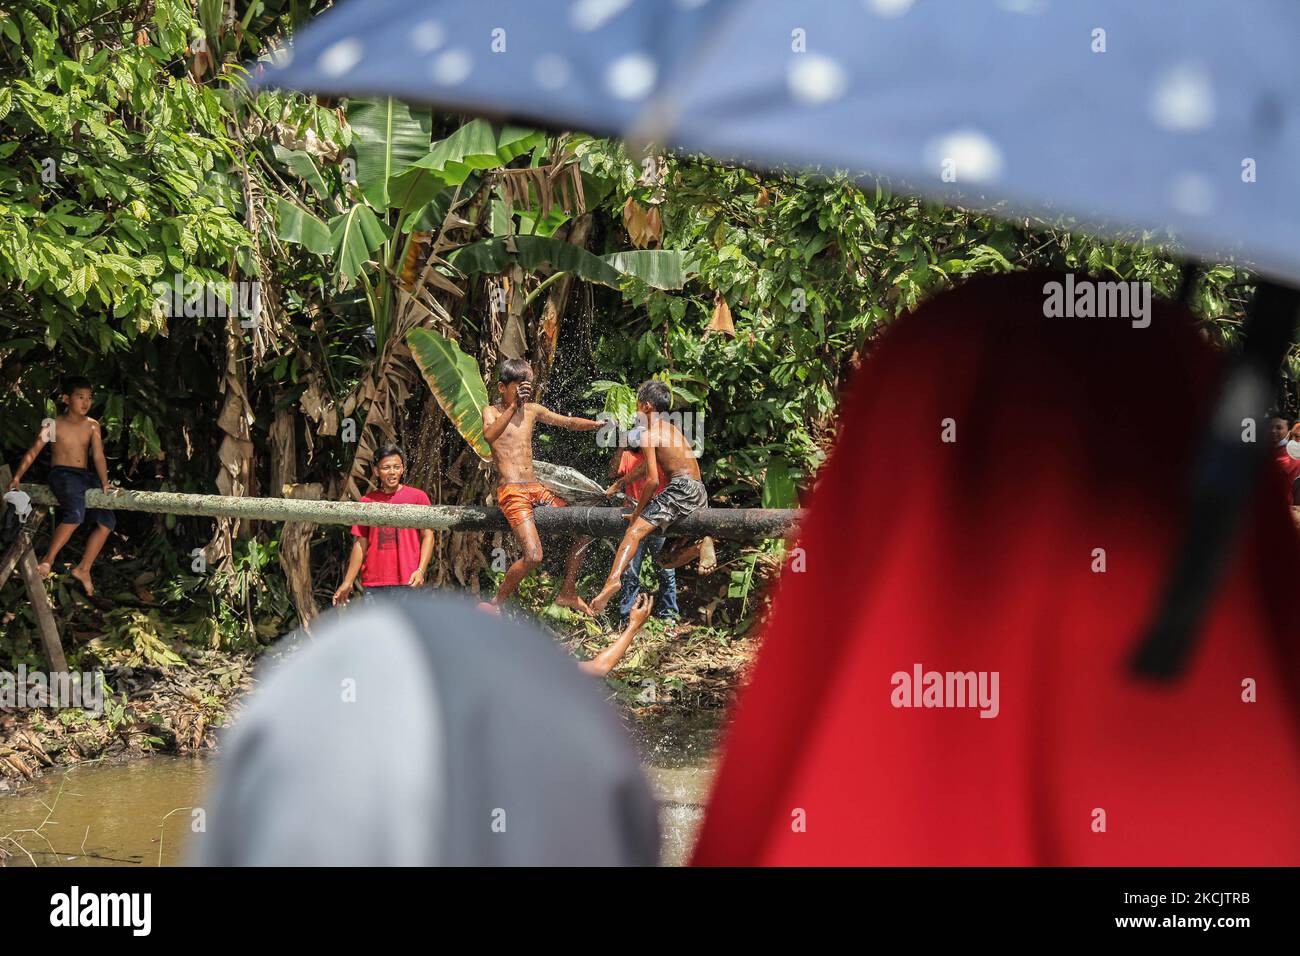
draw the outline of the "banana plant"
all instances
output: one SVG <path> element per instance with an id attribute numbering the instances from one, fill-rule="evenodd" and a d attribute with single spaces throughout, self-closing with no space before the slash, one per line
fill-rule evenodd
<path id="1" fill-rule="evenodd" d="M 415 361 L 439 405 L 471 448 L 485 461 L 492 457 L 491 449 L 483 434 L 483 412 L 488 402 L 487 391 L 477 362 L 459 348 L 455 342 L 430 329 L 416 328 L 407 333 L 407 341 Z"/>

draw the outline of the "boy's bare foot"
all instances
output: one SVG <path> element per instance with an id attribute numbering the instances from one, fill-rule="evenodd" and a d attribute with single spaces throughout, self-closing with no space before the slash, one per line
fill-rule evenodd
<path id="1" fill-rule="evenodd" d="M 486 613 L 500 616 L 500 608 L 495 604 L 488 602 L 479 602 L 477 609 Z"/>
<path id="2" fill-rule="evenodd" d="M 40 578 L 44 578 L 48 577 L 51 571 L 51 564 L 47 561 L 37 564 L 37 572 Z"/>
<path id="3" fill-rule="evenodd" d="M 74 566 L 69 572 L 71 576 L 81 583 L 88 597 L 94 595 L 94 587 L 89 572 L 80 568 L 79 566 Z"/>
<path id="4" fill-rule="evenodd" d="M 590 607 L 595 614 L 599 614 L 603 612 L 610 599 L 617 593 L 620 587 L 620 583 L 617 579 L 613 581 L 607 581 L 605 585 L 590 603 Z"/>
<path id="5" fill-rule="evenodd" d="M 583 614 L 589 616 L 595 616 L 595 612 L 578 594 L 566 595 L 562 594 L 556 596 L 553 603 L 557 606 L 567 608 L 578 611 Z"/>

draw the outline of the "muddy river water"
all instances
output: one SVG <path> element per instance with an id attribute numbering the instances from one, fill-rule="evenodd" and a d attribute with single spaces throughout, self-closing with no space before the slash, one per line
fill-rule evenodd
<path id="1" fill-rule="evenodd" d="M 0 793 L 0 850 L 8 854 L 5 866 L 140 866 L 179 865 L 187 861 L 187 840 L 191 834 L 192 808 L 202 805 L 205 788 L 217 762 L 212 758 L 156 756 L 114 765 L 86 765 L 66 770 L 51 770 L 33 784 L 25 784 L 15 793 Z M 688 859 L 702 816 L 715 764 L 716 723 L 707 716 L 636 731 L 647 776 L 660 801 L 661 863 L 670 866 L 682 865 Z"/>

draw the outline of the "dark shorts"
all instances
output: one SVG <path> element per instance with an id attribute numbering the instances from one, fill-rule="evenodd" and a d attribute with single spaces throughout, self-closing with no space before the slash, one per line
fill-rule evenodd
<path id="1" fill-rule="evenodd" d="M 679 475 L 673 477 L 663 489 L 651 499 L 641 516 L 645 520 L 663 530 L 673 523 L 707 506 L 707 492 L 702 482 L 688 477 Z"/>
<path id="2" fill-rule="evenodd" d="M 88 521 L 96 523 L 111 530 L 115 527 L 115 515 L 111 509 L 87 509 L 85 503 L 86 490 L 102 490 L 102 484 L 96 475 L 88 469 L 60 466 L 52 466 L 47 477 L 48 486 L 59 503 L 59 523 L 78 525 Z"/>

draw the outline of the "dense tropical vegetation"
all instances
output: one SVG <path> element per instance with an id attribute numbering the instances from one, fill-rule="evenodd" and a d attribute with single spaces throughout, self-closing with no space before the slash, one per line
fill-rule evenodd
<path id="1" fill-rule="evenodd" d="M 298 0 L 16 0 L 0 14 L 0 440 L 11 464 L 54 408 L 61 374 L 86 374 L 96 385 L 95 412 L 104 424 L 112 478 L 132 487 L 240 495 L 343 496 L 364 492 L 372 450 L 393 438 L 412 451 L 411 480 L 439 503 L 484 502 L 494 480 L 471 409 L 501 356 L 527 355 L 538 369 L 543 401 L 568 413 L 626 412 L 630 386 L 659 375 L 705 423 L 705 479 L 719 504 L 789 507 L 825 458 L 834 431 L 837 396 L 882 327 L 926 296 L 975 273 L 1051 265 L 1152 282 L 1159 295 L 1185 294 L 1211 334 L 1231 344 L 1249 292 L 1249 276 L 1223 266 L 1188 273 L 1155 246 L 1111 244 L 1067 231 L 932 206 L 836 175 L 749 171 L 693 156 L 631 154 L 619 143 L 575 132 L 556 135 L 376 99 L 324 100 L 286 92 L 247 93 L 247 69 L 327 3 Z M 106 615 L 57 582 L 53 586 L 71 635 L 181 631 L 211 645 L 251 646 L 316 613 L 339 578 L 345 530 L 125 515 L 112 545 L 115 608 Z M 497 538 L 440 532 L 431 579 L 437 586 L 489 587 Z M 709 611 L 732 623 L 748 618 L 771 546 L 729 552 Z M 37 660 L 29 614 L 15 580 L 5 589 L 0 658 Z M 603 476 L 609 454 L 577 435 L 541 435 L 537 454 Z"/>

